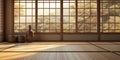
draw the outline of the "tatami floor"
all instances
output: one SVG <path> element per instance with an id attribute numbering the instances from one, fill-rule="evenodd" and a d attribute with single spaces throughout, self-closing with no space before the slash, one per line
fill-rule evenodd
<path id="1" fill-rule="evenodd" d="M 120 60 L 120 42 L 34 42 L 32 43 L 0 43 L 0 60 Z"/>

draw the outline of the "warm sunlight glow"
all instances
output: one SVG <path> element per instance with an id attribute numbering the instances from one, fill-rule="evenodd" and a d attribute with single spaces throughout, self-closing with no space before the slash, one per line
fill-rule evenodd
<path id="1" fill-rule="evenodd" d="M 38 53 L 33 52 L 35 53 L 27 53 L 27 54 L 23 52 L 12 52 L 8 53 L 10 52 L 4 53 L 3 51 L 2 56 L 0 56 L 0 59 L 3 60 L 16 60 L 20 58 L 27 57 L 37 54 Z"/>
<path id="2" fill-rule="evenodd" d="M 27 51 L 29 52 L 29 51 L 39 51 L 40 52 L 40 51 L 50 51 L 52 49 L 60 47 L 65 46 L 65 44 L 63 44 L 62 45 L 60 44 L 60 45 L 56 45 L 56 44 L 50 44 L 50 45 L 40 45 L 35 43 L 35 44 L 33 43 L 33 44 L 30 44 L 30 45 L 26 43 L 26 44 L 17 44 L 17 45 L 13 44 L 12 45 L 10 44 L 9 45 L 6 45 L 6 47 L 4 45 L 0 45 L 0 47 L 2 47 L 3 50 L 3 53 L 2 53 L 3 55 L 0 56 L 0 59 L 5 60 L 9 59 L 9 60 L 15 60 L 15 59 L 23 58 L 23 57 L 29 57 L 29 56 L 36 55 L 37 54 L 37 52 L 32 52 L 32 53 L 26 53 Z M 14 46 L 14 47 L 12 47 L 10 48 L 10 46 Z M 7 51 L 11 51 L 11 52 L 7 52 Z M 7 52 L 7 53 L 4 53 L 4 52 Z M 23 51 L 21 52 L 21 51 Z M 15 46 L 14 45 L 15 45 Z M 59 50 L 58 50 L 59 51 Z M 19 52 L 20 51 L 20 52 Z"/>
<path id="3" fill-rule="evenodd" d="M 44 51 L 48 49 L 49 51 L 49 49 L 58 47 L 65 46 L 63 45 L 39 45 L 41 46 L 35 45 L 24 45 L 26 46 L 22 45 L 24 46 L 21 45 L 14 48 L 10 48 L 3 51 Z"/>

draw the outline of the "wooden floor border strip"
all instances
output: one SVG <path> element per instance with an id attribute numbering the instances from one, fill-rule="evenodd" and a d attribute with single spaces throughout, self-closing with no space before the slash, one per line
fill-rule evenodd
<path id="1" fill-rule="evenodd" d="M 46 53 L 51 52 L 49 53 L 54 52 L 59 52 L 70 53 L 68 52 L 73 53 L 78 52 L 79 53 L 83 53 L 81 52 L 87 53 L 91 53 L 96 52 L 94 53 L 106 52 L 112 52 L 110 51 L 0 51 L 1 52 L 48 52 Z M 111 51 L 114 52 L 120 52 L 120 51 Z"/>
<path id="2" fill-rule="evenodd" d="M 116 55 L 120 56 L 120 54 L 115 53 L 115 51 L 111 51 L 109 50 L 96 45 L 90 42 L 89 41 L 90 44 L 95 46 L 104 50 L 112 53 Z"/>

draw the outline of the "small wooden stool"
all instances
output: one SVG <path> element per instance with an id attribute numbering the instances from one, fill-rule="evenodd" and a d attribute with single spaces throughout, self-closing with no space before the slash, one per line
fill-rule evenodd
<path id="1" fill-rule="evenodd" d="M 23 35 L 19 35 L 18 38 L 18 42 L 20 43 L 24 43 L 25 41 L 25 36 Z"/>

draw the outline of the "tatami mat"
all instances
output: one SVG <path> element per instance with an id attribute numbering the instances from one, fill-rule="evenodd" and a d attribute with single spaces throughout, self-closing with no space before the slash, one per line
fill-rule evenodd
<path id="1" fill-rule="evenodd" d="M 120 47 L 119 43 L 115 42 L 34 42 L 32 43 L 16 43 L 12 44 L 6 43 L 1 43 L 0 46 L 0 60 L 120 60 Z"/>
<path id="2" fill-rule="evenodd" d="M 65 45 L 67 44 L 58 45 L 54 44 L 50 45 L 41 45 L 37 44 L 39 45 L 36 44 L 34 45 L 17 45 L 13 47 L 2 50 L 5 51 L 105 51 L 105 50 L 97 47 L 93 45 Z"/>
<path id="3" fill-rule="evenodd" d="M 120 51 L 120 45 L 96 45 L 110 51 Z"/>

